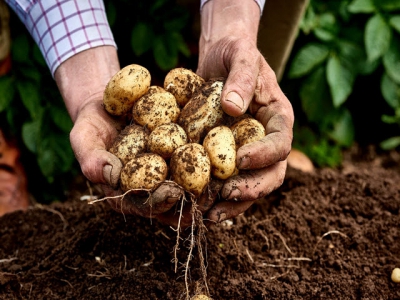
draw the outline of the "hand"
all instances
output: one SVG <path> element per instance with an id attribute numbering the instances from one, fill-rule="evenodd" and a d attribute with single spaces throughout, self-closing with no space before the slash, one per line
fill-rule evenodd
<path id="1" fill-rule="evenodd" d="M 292 106 L 279 87 L 275 74 L 257 48 L 256 43 L 257 21 L 260 12 L 257 5 L 252 6 L 255 2 L 237 1 L 235 5 L 222 1 L 210 1 L 204 6 L 202 14 L 202 23 L 210 25 L 202 28 L 202 38 L 200 42 L 200 50 L 199 65 L 197 73 L 206 80 L 213 77 L 227 77 L 221 97 L 221 103 L 225 112 L 232 116 L 239 116 L 248 111 L 263 124 L 266 130 L 266 136 L 260 141 L 243 146 L 237 152 L 237 166 L 241 170 L 241 174 L 226 181 L 221 191 L 221 196 L 225 201 L 217 202 L 204 217 L 216 223 L 233 217 L 245 211 L 254 201 L 263 197 L 279 187 L 283 182 L 287 165 L 286 159 L 291 149 L 292 133 L 294 118 Z M 225 10 L 232 9 L 233 16 Z M 235 6 L 246 5 L 241 9 Z"/>

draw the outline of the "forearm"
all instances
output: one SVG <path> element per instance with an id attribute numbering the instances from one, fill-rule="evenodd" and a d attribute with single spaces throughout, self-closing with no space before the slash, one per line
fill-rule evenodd
<path id="1" fill-rule="evenodd" d="M 116 49 L 111 46 L 101 46 L 80 52 L 62 63 L 57 69 L 55 73 L 55 79 L 65 102 L 68 111 L 74 123 L 79 113 L 89 102 L 95 100 L 99 101 L 102 99 L 104 90 L 106 85 L 113 75 L 120 70 Z"/>
<path id="2" fill-rule="evenodd" d="M 207 51 L 208 47 L 212 45 L 217 41 L 227 37 L 245 39 L 255 43 L 256 45 L 258 28 L 260 19 L 260 6 L 253 0 L 238 0 L 234 1 L 228 0 L 212 0 L 205 3 L 201 12 L 201 27 L 200 48 L 200 52 Z"/>

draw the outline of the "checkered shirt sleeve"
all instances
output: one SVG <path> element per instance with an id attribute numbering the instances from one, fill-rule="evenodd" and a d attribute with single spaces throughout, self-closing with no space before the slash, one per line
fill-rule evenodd
<path id="1" fill-rule="evenodd" d="M 263 10 L 265 3 L 266 0 L 253 0 L 259 5 L 261 13 L 263 12 Z M 200 9 L 202 9 L 202 8 L 206 2 L 211 1 L 209 0 L 201 0 L 200 3 Z"/>
<path id="2" fill-rule="evenodd" d="M 103 0 L 5 0 L 19 17 L 26 27 L 39 47 L 53 75 L 59 65 L 72 56 L 80 52 L 94 47 L 106 45 L 116 46 L 113 36 L 108 23 L 105 11 Z"/>

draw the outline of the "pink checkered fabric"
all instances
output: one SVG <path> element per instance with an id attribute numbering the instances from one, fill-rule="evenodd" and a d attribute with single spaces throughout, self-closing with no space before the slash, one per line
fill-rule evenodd
<path id="1" fill-rule="evenodd" d="M 67 59 L 77 53 L 97 46 L 110 45 L 116 47 L 114 39 L 107 20 L 103 0 L 97 0 L 6 0 L 10 7 L 14 10 L 25 25 L 40 49 L 53 75 L 59 65 Z"/>
<path id="2" fill-rule="evenodd" d="M 261 13 L 263 12 L 263 9 L 265 5 L 265 1 L 267 0 L 253 0 L 259 5 Z M 209 0 L 201 0 L 200 3 L 200 9 L 202 9 L 202 8 L 206 2 L 211 1 Z"/>

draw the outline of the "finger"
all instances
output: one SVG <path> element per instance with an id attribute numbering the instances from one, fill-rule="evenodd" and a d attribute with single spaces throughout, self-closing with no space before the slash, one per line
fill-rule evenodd
<path id="1" fill-rule="evenodd" d="M 225 63 L 228 67 L 229 74 L 226 80 L 221 96 L 221 105 L 225 112 L 229 115 L 236 117 L 244 114 L 253 98 L 259 73 L 261 56 L 257 48 L 248 41 L 239 40 L 237 41 L 231 42 L 230 47 L 227 48 L 227 53 L 224 58 L 226 61 Z"/>
<path id="2" fill-rule="evenodd" d="M 210 209 L 217 199 L 222 188 L 224 183 L 220 180 L 217 180 L 213 179 L 208 186 L 208 187 L 204 193 L 200 196 L 196 203 L 197 205 L 197 209 L 202 213 L 204 213 Z"/>
<path id="3" fill-rule="evenodd" d="M 219 223 L 225 220 L 230 219 L 246 211 L 253 203 L 253 201 L 237 202 L 229 202 L 225 201 L 216 204 L 206 215 L 205 218 L 207 226 L 209 226 L 212 224 Z"/>
<path id="4" fill-rule="evenodd" d="M 262 169 L 254 170 L 247 172 L 231 178 L 226 181 L 222 190 L 221 193 L 222 198 L 227 200 L 244 201 L 252 201 L 263 197 L 271 192 L 281 186 L 284 180 L 287 166 L 287 161 L 285 160 L 268 167 Z"/>

